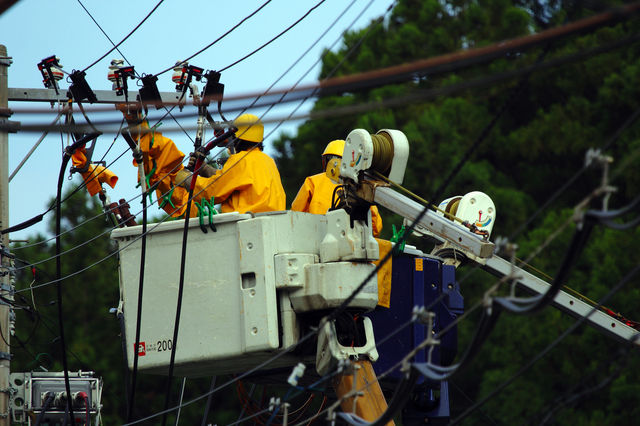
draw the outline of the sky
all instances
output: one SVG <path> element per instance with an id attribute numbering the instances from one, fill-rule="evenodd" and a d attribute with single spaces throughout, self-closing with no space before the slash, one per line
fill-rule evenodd
<path id="1" fill-rule="evenodd" d="M 190 64 L 209 70 L 221 70 L 247 55 L 292 25 L 318 4 L 301 22 L 257 53 L 222 72 L 220 82 L 225 85 L 225 96 L 230 97 L 264 92 L 274 84 L 273 90 L 290 89 L 300 80 L 300 86 L 316 83 L 321 70 L 318 60 L 326 48 L 340 49 L 342 32 L 363 28 L 386 12 L 393 0 L 271 0 L 266 6 L 209 49 L 190 60 Z M 43 89 L 42 77 L 37 65 L 46 58 L 56 54 L 64 71 L 84 70 L 110 50 L 122 40 L 158 5 L 159 0 L 114 1 L 76 0 L 21 0 L 0 16 L 0 44 L 5 45 L 12 63 L 8 70 L 9 88 Z M 113 51 L 86 71 L 86 79 L 92 90 L 112 90 L 111 83 L 106 79 L 111 59 L 124 58 L 138 73 L 156 74 L 203 49 L 263 5 L 268 0 L 246 0 L 242 2 L 195 0 L 165 0 L 133 34 Z M 60 133 L 50 132 L 9 183 L 9 225 L 13 226 L 46 211 L 56 192 L 63 147 L 67 143 Z M 115 189 L 104 185 L 112 201 L 133 198 L 141 192 L 136 187 L 136 170 L 128 153 L 108 168 L 120 177 Z M 14 112 L 10 120 L 25 123 L 51 124 L 58 111 L 47 103 L 10 102 L 9 106 Z M 41 136 L 42 132 L 17 132 L 9 135 L 9 175 L 13 173 Z M 95 143 L 94 161 L 101 159 L 110 147 L 105 159 L 109 164 L 127 148 L 126 142 L 121 137 L 114 141 L 116 135 L 104 133 Z M 272 141 L 283 131 L 294 134 L 301 121 L 287 121 L 276 129 L 277 122 L 265 124 L 265 135 L 273 132 L 265 141 L 265 152 L 273 154 Z M 193 141 L 183 132 L 166 131 L 177 127 L 172 119 L 164 119 L 165 135 L 172 138 L 184 153 L 193 151 Z M 268 120 L 289 115 L 299 103 L 295 102 L 271 110 L 257 109 L 248 111 Z M 182 116 L 174 112 L 193 140 L 196 108 L 188 100 Z M 11 233 L 10 240 L 20 240 L 46 231 L 46 223 L 54 213 L 49 213 L 41 223 L 25 230 Z M 162 92 L 176 92 L 170 71 L 159 76 L 158 89 Z M 90 119 L 96 117 L 119 121 L 123 116 L 114 108 L 113 113 L 92 113 L 92 106 L 85 103 Z M 307 113 L 313 105 L 312 99 L 305 102 L 295 114 Z M 131 212 L 138 212 L 141 207 L 140 198 L 131 202 Z M 64 96 L 70 83 L 62 79 L 59 83 Z M 75 122 L 85 123 L 79 110 L 75 108 Z M 79 182 L 77 175 L 73 180 L 66 180 L 64 188 Z M 215 120 L 219 120 L 216 106 L 209 108 Z M 151 207 L 150 216 L 161 216 L 156 207 Z M 213 136 L 210 127 L 207 136 Z M 201 91 L 203 84 L 197 83 Z"/>

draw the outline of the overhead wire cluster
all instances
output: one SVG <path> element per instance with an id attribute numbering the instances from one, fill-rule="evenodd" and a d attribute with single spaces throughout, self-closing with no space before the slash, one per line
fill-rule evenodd
<path id="1" fill-rule="evenodd" d="M 525 313 L 527 314 L 536 312 L 543 308 L 553 298 L 554 294 L 550 292 L 550 293 L 524 302 L 520 301 L 515 301 L 508 298 L 492 298 L 492 302 L 496 304 L 491 306 L 493 307 L 499 306 L 503 309 L 513 311 L 516 313 Z M 613 220 L 619 216 L 635 209 L 637 203 L 630 205 L 628 209 L 623 211 L 613 212 L 605 214 L 595 212 L 591 212 L 586 215 L 592 225 L 595 223 L 601 223 L 607 226 L 621 228 L 627 228 L 636 226 L 640 220 L 637 218 L 623 225 L 620 225 Z M 476 336 L 466 353 L 476 354 L 481 345 L 487 338 L 497 319 L 497 312 L 494 314 L 493 312 L 481 319 Z M 435 366 L 427 366 L 424 370 L 420 370 L 421 374 L 429 375 L 428 377 L 432 378 L 435 380 L 443 380 L 452 377 L 454 373 L 458 371 L 463 363 L 467 358 L 466 354 L 460 363 L 455 366 L 449 367 L 445 369 L 436 368 L 436 370 L 429 370 Z M 577 249 L 584 246 L 585 234 L 581 233 L 572 247 Z M 350 299 L 347 299 L 343 305 L 334 312 L 331 316 L 332 319 L 337 318 L 347 305 Z M 398 393 L 404 395 L 411 386 L 409 384 L 411 379 L 408 379 L 408 382 L 403 382 L 402 387 Z M 452 176 L 456 174 L 469 157 L 470 153 L 468 154 L 460 165 L 452 172 Z M 445 185 L 437 190 L 433 199 L 438 199 L 441 194 L 444 190 Z M 55 282 L 59 285 L 61 281 L 67 278 L 59 276 L 51 282 Z M 554 282 L 553 292 L 558 291 L 560 285 L 558 284 Z M 363 424 L 360 421 L 352 417 L 351 420 L 357 424 Z M 572 252 L 571 262 L 575 261 L 575 253 L 577 250 Z M 176 408 L 171 408 L 165 407 L 164 414 Z M 55 233 L 57 238 L 61 237 L 61 233 L 59 230 Z M 59 260 L 62 253 L 57 253 L 56 258 Z M 393 402 L 391 405 L 394 409 L 398 407 Z M 150 231 L 146 230 L 142 235 L 145 235 Z M 59 295 L 59 307 L 61 304 L 61 298 Z M 60 317 L 60 326 L 62 326 L 62 317 Z M 213 389 L 211 393 L 220 389 L 221 388 Z M 445 181 L 448 183 L 452 177 L 451 177 Z M 558 282 L 563 282 L 563 280 L 559 278 Z M 60 207 L 61 200 L 57 203 Z M 568 267 L 563 271 L 569 271 Z M 286 92 L 281 99 L 282 100 L 286 94 Z M 142 209 L 146 212 L 146 207 Z M 422 214 L 426 213 L 426 208 L 425 210 Z M 387 420 L 386 417 L 381 420 Z M 130 424 L 134 424 L 137 422 L 129 423 Z M 146 420 L 147 419 L 142 419 L 139 421 Z M 316 7 L 323 2 L 320 2 Z M 96 63 L 86 68 L 89 68 Z M 156 8 L 160 5 L 161 1 Z M 249 403 L 248 399 L 246 402 Z"/>
<path id="2" fill-rule="evenodd" d="M 58 289 L 59 288 L 62 277 L 58 276 L 59 277 L 55 280 L 58 285 Z M 56 238 L 59 240 L 61 233 L 59 229 L 58 229 L 56 233 Z M 59 209 L 59 205 L 60 206 L 62 201 L 60 198 L 60 193 L 59 195 L 57 205 Z M 57 259 L 59 263 L 59 261 L 61 253 L 58 252 L 56 256 L 56 260 Z M 60 321 L 62 325 L 62 318 L 60 318 Z M 81 139 L 80 143 L 85 141 Z M 65 370 L 67 370 L 66 364 L 65 366 Z M 67 388 L 68 386 L 68 378 L 67 380 Z M 87 116 L 87 120 L 88 122 L 88 118 Z M 57 246 L 59 247 L 59 243 Z M 65 347 L 64 343 L 63 346 L 64 347 Z M 58 310 L 61 311 L 61 310 L 62 309 Z M 62 335 L 63 337 L 63 332 Z M 86 115 L 85 116 L 86 118 Z M 63 168 L 64 170 L 64 167 Z M 146 209 L 145 210 L 146 212 Z M 146 236 L 146 233 L 145 234 Z M 59 271 L 59 268 L 58 269 Z M 65 349 L 66 351 L 66 348 Z"/>

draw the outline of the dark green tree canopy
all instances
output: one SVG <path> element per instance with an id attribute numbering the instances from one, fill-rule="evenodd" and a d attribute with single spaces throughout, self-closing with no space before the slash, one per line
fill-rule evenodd
<path id="1" fill-rule="evenodd" d="M 614 141 L 612 137 L 640 106 L 638 75 L 640 45 L 633 43 L 554 68 L 533 72 L 516 98 L 452 181 L 445 181 L 523 77 L 507 79 L 473 89 L 455 90 L 453 94 L 403 103 L 407 96 L 426 90 L 450 88 L 488 76 L 558 59 L 611 43 L 637 33 L 639 26 L 635 17 L 623 23 L 572 36 L 455 72 L 413 78 L 403 83 L 318 98 L 312 110 L 325 118 L 309 120 L 300 126 L 296 135 L 283 134 L 273 143 L 289 201 L 294 198 L 305 177 L 321 171 L 320 154 L 330 140 L 346 138 L 350 131 L 360 127 L 372 133 L 384 128 L 400 129 L 409 139 L 411 153 L 403 186 L 426 199 L 442 186 L 446 189 L 439 200 L 478 189 L 491 196 L 497 207 L 497 223 L 492 237 L 515 235 L 520 260 L 538 249 L 573 213 L 573 208 L 602 184 L 603 168 L 590 167 L 541 213 L 516 234 L 523 224 L 584 166 L 588 149 L 606 147 L 604 153 L 612 157 L 612 184 L 618 188 L 609 201 L 609 209 L 624 207 L 637 195 L 640 185 L 637 162 L 640 126 L 631 124 Z M 342 48 L 325 54 L 320 78 L 355 74 L 487 45 L 592 16 L 621 2 L 457 1 L 421 1 L 401 0 L 382 24 L 346 34 Z M 619 348 L 617 343 L 584 325 L 526 373 L 482 408 L 496 424 L 537 424 L 549 414 L 560 424 L 584 425 L 634 422 L 638 377 L 638 360 L 594 396 L 577 399 L 566 408 L 553 411 L 555 398 L 596 386 L 615 370 L 601 367 Z M 535 318 L 505 315 L 472 367 L 454 385 L 459 389 L 452 391 L 454 416 L 470 406 L 467 399 L 480 400 L 524 365 L 571 324 L 573 319 L 551 308 Z M 572 275 L 568 286 L 596 302 L 640 261 L 638 230 L 618 231 L 597 228 Z M 531 262 L 537 269 L 552 277 L 567 247 L 574 225 L 570 225 Z M 457 271 L 468 306 L 478 300 L 496 280 L 484 273 L 461 268 Z M 629 285 L 606 306 L 636 320 L 638 290 Z M 384 237 L 391 237 L 391 225 L 401 226 L 401 218 L 383 210 Z M 460 323 L 460 352 L 469 340 L 475 326 L 472 320 Z M 488 424 L 488 419 L 477 412 L 461 423 L 465 425 Z M 412 240 L 420 249 L 431 251 L 419 240 Z M 600 197 L 589 206 L 602 209 Z M 351 114 L 347 107 L 360 108 Z M 590 374 L 590 381 L 578 386 Z"/>

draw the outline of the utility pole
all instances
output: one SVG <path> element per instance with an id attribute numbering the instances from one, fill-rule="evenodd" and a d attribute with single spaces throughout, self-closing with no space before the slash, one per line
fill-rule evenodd
<path id="1" fill-rule="evenodd" d="M 9 381 L 10 371 L 10 322 L 11 306 L 5 302 L 0 302 L 0 326 L 2 334 L 0 341 L 0 426 L 8 426 L 10 422 L 10 385 Z M 8 132 L 0 129 L 0 230 L 9 226 L 8 165 Z M 11 61 L 7 54 L 7 50 L 4 45 L 0 45 L 0 121 L 6 121 L 12 115 L 8 105 L 8 71 Z M 0 256 L 1 262 L 0 274 L 1 278 L 0 285 L 0 294 L 7 299 L 13 299 L 11 284 L 11 259 L 4 254 L 8 252 L 9 240 L 8 234 L 3 234 L 0 241 L 3 252 Z"/>

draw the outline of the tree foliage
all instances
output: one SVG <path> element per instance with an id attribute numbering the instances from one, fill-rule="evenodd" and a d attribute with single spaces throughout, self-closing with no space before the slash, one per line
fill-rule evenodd
<path id="1" fill-rule="evenodd" d="M 300 126 L 296 135 L 283 135 L 274 143 L 288 198 L 292 200 L 312 164 L 320 171 L 320 154 L 328 141 L 346 137 L 352 129 L 363 128 L 373 133 L 382 128 L 402 129 L 409 141 L 411 152 L 403 186 L 428 200 L 441 185 L 445 190 L 438 200 L 479 189 L 491 196 L 497 207 L 497 223 L 492 236 L 515 236 L 520 260 L 529 256 L 574 213 L 573 208 L 601 185 L 603 169 L 592 165 L 521 232 L 515 233 L 550 197 L 584 166 L 587 149 L 608 146 L 604 153 L 614 158 L 610 170 L 620 170 L 612 183 L 618 188 L 609 200 L 609 209 L 625 207 L 638 193 L 638 167 L 634 155 L 638 148 L 639 125 L 631 125 L 612 143 L 611 138 L 640 105 L 638 84 L 639 46 L 635 43 L 556 68 L 530 74 L 522 91 L 452 181 L 445 181 L 521 80 L 509 79 L 477 89 L 459 90 L 451 95 L 385 107 L 384 102 L 426 89 L 444 88 L 490 75 L 535 64 L 611 43 L 639 31 L 636 19 L 616 25 L 607 26 L 456 72 L 425 77 L 418 74 L 409 82 L 319 98 L 313 111 L 328 114 L 332 109 L 376 104 L 367 111 L 308 121 Z M 325 55 L 321 77 L 348 75 L 486 45 L 539 31 L 572 20 L 588 17 L 620 3 L 511 1 L 507 0 L 419 1 L 401 0 L 382 25 L 375 26 L 361 42 L 368 29 L 348 33 L 341 48 Z M 634 410 L 622 408 L 621 398 L 631 408 L 638 375 L 638 361 L 634 357 L 610 386 L 572 402 L 565 409 L 553 410 L 559 396 L 581 392 L 605 380 L 614 369 L 603 364 L 620 349 L 619 343 L 586 326 L 582 326 L 482 408 L 497 424 L 524 424 L 530 419 L 536 424 L 552 413 L 546 421 L 578 425 L 632 423 Z M 573 323 L 574 319 L 550 307 L 534 318 L 505 315 L 470 369 L 456 381 L 452 393 L 454 417 L 470 405 L 467 398 L 478 401 L 510 377 Z M 640 261 L 637 229 L 618 231 L 599 227 L 593 232 L 567 286 L 597 302 Z M 536 268 L 552 277 L 560 264 L 575 227 L 573 223 L 531 261 Z M 469 307 L 496 281 L 492 276 L 467 268 L 458 269 L 458 278 L 468 275 L 461 286 Z M 635 303 L 639 291 L 630 283 L 605 306 L 637 321 Z M 471 338 L 475 323 L 471 320 L 460 323 L 460 352 Z M 391 224 L 401 226 L 401 217 L 383 211 L 384 236 L 391 237 Z M 487 419 L 477 411 L 461 424 L 487 424 Z M 411 241 L 428 253 L 432 248 L 415 238 Z M 596 198 L 588 207 L 601 210 L 602 198 Z M 590 381 L 577 388 L 571 388 L 590 374 Z M 345 59 L 344 64 L 333 74 L 334 68 Z"/>

